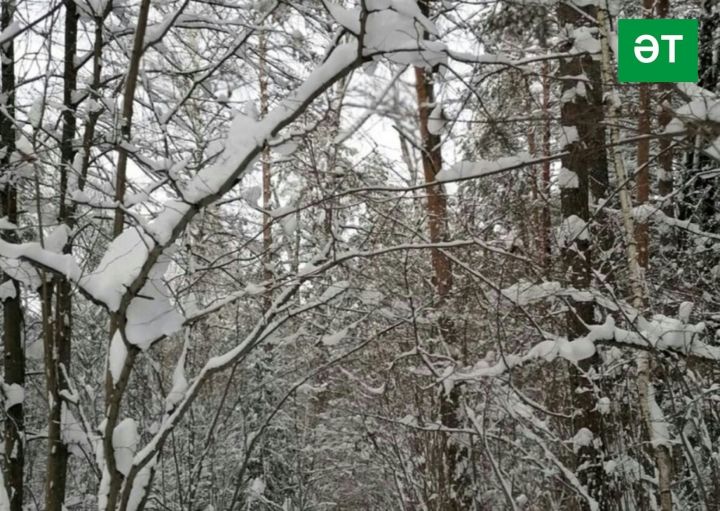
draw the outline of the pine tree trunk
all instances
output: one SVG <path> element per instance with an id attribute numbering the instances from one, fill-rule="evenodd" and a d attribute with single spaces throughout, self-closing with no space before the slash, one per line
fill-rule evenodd
<path id="1" fill-rule="evenodd" d="M 442 169 L 441 137 L 431 132 L 429 128 L 430 114 L 436 101 L 432 73 L 421 67 L 415 67 L 416 93 L 418 104 L 418 115 L 422 145 L 422 164 L 425 182 L 435 182 L 437 173 Z M 467 457 L 467 452 L 458 446 L 456 439 L 446 435 L 442 439 L 442 455 L 444 459 L 440 461 L 438 476 L 440 488 L 439 504 L 443 510 L 452 511 L 469 509 L 472 503 L 466 475 L 459 473 L 463 466 L 462 459 Z M 427 187 L 427 210 L 429 234 L 432 244 L 447 240 L 447 200 L 441 185 Z M 453 284 L 451 261 L 438 249 L 431 249 L 431 263 L 438 308 L 446 304 Z M 461 392 L 459 386 L 455 386 L 448 393 L 441 389 L 439 397 L 440 417 L 443 426 L 454 429 L 459 427 L 460 400 Z M 457 344 L 456 332 L 451 318 L 442 311 L 438 322 L 442 337 L 451 346 Z M 426 16 L 430 14 L 429 1 L 420 2 L 421 9 Z"/>
<path id="2" fill-rule="evenodd" d="M 701 173 L 716 166 L 714 161 L 696 150 L 688 153 L 688 179 L 696 178 L 690 190 L 690 203 L 684 205 L 681 215 L 683 219 L 691 219 L 699 224 L 703 230 L 716 233 L 720 226 L 715 217 L 719 189 L 717 178 L 707 179 L 700 177 Z M 699 85 L 712 92 L 716 92 L 718 87 L 718 68 L 715 62 L 716 44 L 716 36 L 720 14 L 715 12 L 717 4 L 714 0 L 703 0 L 702 5 L 702 15 L 700 20 L 699 39 Z M 707 145 L 711 140 L 704 140 L 704 136 L 697 135 L 695 147 Z M 714 262 L 707 267 L 709 268 L 714 265 Z"/>
<path id="3" fill-rule="evenodd" d="M 416 67 L 415 72 L 418 103 L 419 121 L 422 143 L 422 163 L 425 181 L 434 183 L 435 177 L 442 167 L 441 142 L 440 136 L 431 133 L 428 127 L 432 108 L 435 101 L 432 75 L 422 68 Z M 442 455 L 445 459 L 438 462 L 437 471 L 440 489 L 439 500 L 444 511 L 459 511 L 469 508 L 464 496 L 467 492 L 463 477 L 457 471 L 462 457 L 466 455 L 447 434 L 443 439 Z M 427 203 L 428 225 L 431 243 L 446 241 L 447 205 L 446 197 L 440 185 L 427 188 Z M 433 270 L 433 279 L 438 307 L 442 307 L 446 302 L 452 287 L 452 272 L 450 260 L 438 248 L 431 250 L 431 263 Z M 445 427 L 455 429 L 459 427 L 460 388 L 456 386 L 448 394 L 442 389 L 439 398 L 441 424 Z M 455 344 L 455 334 L 452 320 L 445 314 L 441 313 L 438 323 L 444 340 L 450 344 Z"/>
<path id="4" fill-rule="evenodd" d="M 0 116 L 0 137 L 4 150 L 4 155 L 2 159 L 3 186 L 0 192 L 0 217 L 7 217 L 8 221 L 17 224 L 18 220 L 16 178 L 12 173 L 11 157 L 15 149 L 16 136 L 14 123 L 15 111 L 15 73 L 14 44 L 11 40 L 2 46 L 2 61 L 0 72 L 2 79 L 2 93 L 5 98 L 4 115 Z M 25 374 L 25 359 L 23 343 L 23 321 L 20 285 L 15 281 L 9 281 L 8 276 L 2 276 L 2 283 L 6 286 L 12 286 L 14 295 L 3 300 L 4 384 L 13 388 L 16 392 L 21 388 L 24 392 Z M 10 511 L 21 511 L 23 502 L 24 458 L 24 405 L 22 401 L 6 408 L 4 435 L 4 479 L 10 501 Z M 1 26 L 4 31 L 13 21 L 15 6 L 14 0 L 2 1 Z M 14 231 L 2 230 L 0 234 L 3 240 L 17 243 L 18 239 Z"/>
<path id="5" fill-rule="evenodd" d="M 607 193 L 607 160 L 605 154 L 605 136 L 600 63 L 596 55 L 581 54 L 567 59 L 560 59 L 558 74 L 562 83 L 561 127 L 567 139 L 564 149 L 570 153 L 561 160 L 563 169 L 573 176 L 575 186 L 561 187 L 562 243 L 561 249 L 567 284 L 578 290 L 587 290 L 591 287 L 592 252 L 589 203 L 591 196 L 600 197 Z M 604 436 L 601 416 L 597 409 L 590 382 L 585 375 L 592 366 L 599 364 L 598 354 L 580 362 L 580 372 L 571 367 L 572 388 L 587 389 L 583 392 L 574 392 L 572 397 L 576 415 L 573 424 L 573 434 L 585 427 L 598 439 Z M 576 464 L 580 468 L 578 478 L 587 489 L 589 495 L 599 503 L 601 509 L 614 509 L 610 483 L 603 468 L 603 452 L 592 443 L 578 450 Z M 594 307 L 592 301 L 570 299 L 567 319 L 568 339 L 577 338 L 587 333 L 587 325 L 594 322 Z M 558 7 L 558 17 L 561 25 L 577 28 L 587 24 L 596 16 L 597 10 L 595 6 L 578 7 L 563 3 Z M 569 39 L 564 50 L 571 50 L 574 42 Z M 581 10 L 591 17 L 583 16 Z"/>

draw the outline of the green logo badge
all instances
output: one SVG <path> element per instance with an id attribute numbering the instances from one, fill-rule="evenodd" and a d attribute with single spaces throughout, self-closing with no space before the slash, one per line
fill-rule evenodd
<path id="1" fill-rule="evenodd" d="M 618 78 L 620 83 L 639 82 L 698 82 L 698 21 L 689 19 L 620 19 L 618 25 Z"/>

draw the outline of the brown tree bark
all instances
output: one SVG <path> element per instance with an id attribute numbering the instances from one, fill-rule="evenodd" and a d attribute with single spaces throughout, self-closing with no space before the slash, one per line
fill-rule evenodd
<path id="1" fill-rule="evenodd" d="M 112 441 L 113 432 L 120 418 L 120 409 L 124 393 L 128 383 L 131 371 L 139 351 L 136 346 L 128 346 L 126 360 L 117 383 L 113 383 L 113 379 L 108 366 L 106 373 L 106 421 L 103 433 L 103 449 L 106 467 L 110 478 L 108 488 L 106 510 L 115 510 L 119 502 L 124 476 L 117 469 Z M 130 141 L 135 93 L 138 80 L 150 7 L 150 0 L 141 0 L 128 71 L 125 81 L 121 122 L 121 142 Z M 115 199 L 119 206 L 115 210 L 113 226 L 113 239 L 123 232 L 125 215 L 121 206 L 124 200 L 126 187 L 128 151 L 120 145 L 115 186 Z M 110 343 L 118 330 L 124 339 L 124 318 L 116 313 L 111 317 L 110 334 Z"/>
<path id="2" fill-rule="evenodd" d="M 14 122 L 15 116 L 15 74 L 14 43 L 10 41 L 2 45 L 2 63 L 0 69 L 2 81 L 1 89 L 5 98 L 4 113 L 0 118 L 0 138 L 4 151 L 1 163 L 2 167 L 2 187 L 0 191 L 0 217 L 7 217 L 8 221 L 17 224 L 18 218 L 16 180 L 11 163 L 11 158 L 15 150 L 16 135 Z M 12 286 L 14 295 L 3 301 L 4 384 L 10 386 L 18 386 L 24 389 L 25 377 L 25 359 L 23 343 L 23 318 L 21 300 L 21 290 L 19 284 L 3 274 L 2 281 L 4 285 Z M 23 503 L 24 453 L 24 404 L 20 402 L 6 408 L 4 435 L 4 478 L 10 502 L 10 511 L 21 511 Z M 15 6 L 14 0 L 4 0 L 2 4 L 0 25 L 4 31 L 13 21 Z M 3 240 L 18 243 L 18 238 L 14 231 L 2 230 L 0 234 Z"/>
<path id="3" fill-rule="evenodd" d="M 143 46 L 148 20 L 150 5 L 150 0 L 143 0 L 140 7 L 128 72 L 126 77 L 120 130 L 121 134 L 121 142 L 129 142 L 131 133 L 134 100 L 140 65 L 144 48 Z M 115 186 L 115 200 L 121 205 L 125 197 L 127 164 L 128 155 L 127 151 L 120 145 Z M 117 236 L 123 231 L 124 223 L 124 212 L 120 206 L 115 211 L 113 230 L 113 237 Z"/>
<path id="4" fill-rule="evenodd" d="M 567 284 L 578 290 L 590 289 L 592 277 L 592 245 L 590 235 L 590 199 L 606 196 L 608 179 L 602 95 L 601 67 L 597 55 L 582 54 L 569 58 L 560 60 L 558 72 L 562 86 L 561 129 L 570 136 L 564 149 L 570 153 L 561 160 L 563 167 L 574 174 L 577 186 L 561 187 L 561 214 L 565 227 L 561 249 L 563 265 Z M 586 389 L 582 392 L 574 392 L 572 398 L 575 414 L 572 426 L 573 434 L 583 428 L 590 430 L 596 439 L 602 439 L 604 435 L 601 415 L 597 410 L 591 382 L 586 376 L 589 370 L 600 363 L 598 354 L 579 363 L 579 371 L 571 367 L 572 388 Z M 601 509 L 614 509 L 612 491 L 604 470 L 602 448 L 592 443 L 579 449 L 577 455 L 578 479 L 587 489 L 589 495 L 597 501 Z M 568 339 L 577 338 L 587 333 L 587 325 L 594 322 L 594 306 L 593 301 L 570 299 L 567 320 Z M 561 2 L 558 8 L 558 18 L 561 26 L 578 27 L 589 24 L 597 15 L 596 6 L 578 7 Z M 570 50 L 574 42 L 570 39 L 565 44 L 564 50 Z M 581 234 L 575 228 L 583 224 L 585 229 Z"/>
<path id="5" fill-rule="evenodd" d="M 701 173 L 715 167 L 715 162 L 698 150 L 691 150 L 688 154 L 687 169 L 689 173 L 687 179 L 696 178 L 687 194 L 690 199 L 688 203 L 681 205 L 681 218 L 686 219 L 692 219 L 699 224 L 704 231 L 715 232 L 720 231 L 720 226 L 715 215 L 720 186 L 717 178 L 705 179 L 698 177 Z M 720 13 L 717 9 L 717 2 L 713 0 L 703 0 L 699 32 L 699 85 L 705 89 L 715 93 L 718 89 L 719 69 L 720 64 L 715 62 L 716 48 L 716 33 L 720 24 Z M 711 142 L 702 135 L 696 135 L 695 140 L 695 147 L 703 146 Z M 709 268 L 714 265 L 716 261 L 710 260 Z"/>
<path id="6" fill-rule="evenodd" d="M 45 509 L 49 511 L 61 511 L 65 500 L 67 467 L 69 455 L 68 447 L 62 442 L 62 409 L 67 406 L 62 394 L 71 390 L 68 380 L 70 369 L 72 329 L 72 293 L 71 284 L 64 277 L 56 276 L 54 317 L 50 325 L 47 318 L 43 326 L 51 329 L 44 334 L 45 348 L 46 383 L 49 400 L 47 469 L 45 493 Z M 77 86 L 77 75 L 75 64 L 77 42 L 78 12 L 74 0 L 66 0 L 64 4 L 65 10 L 65 21 L 64 80 L 63 101 L 60 173 L 58 221 L 72 228 L 71 208 L 67 204 L 67 190 L 69 174 L 73 171 L 72 167 L 75 154 L 73 144 L 76 132 L 76 105 L 73 100 L 73 94 Z M 52 299 L 46 287 L 44 299 L 49 303 Z M 71 253 L 70 244 L 63 248 L 64 253 Z M 42 314 L 53 314 L 47 306 Z"/>
<path id="7" fill-rule="evenodd" d="M 428 127 L 431 113 L 435 99 L 432 75 L 422 68 L 416 66 L 415 71 L 419 121 L 422 144 L 422 164 L 425 182 L 435 182 L 437 173 L 442 169 L 441 139 L 439 135 L 431 133 Z M 439 500 L 444 511 L 458 511 L 467 509 L 470 504 L 465 497 L 467 490 L 463 476 L 457 473 L 463 457 L 467 455 L 458 446 L 455 440 L 446 435 L 443 441 L 443 458 L 436 467 L 440 489 Z M 427 202 L 428 226 L 431 243 L 438 243 L 447 239 L 447 200 L 440 184 L 427 188 Z M 433 248 L 431 252 L 431 262 L 438 309 L 447 302 L 453 284 L 451 263 L 441 250 Z M 460 388 L 456 386 L 448 393 L 441 390 L 439 397 L 441 422 L 444 427 L 455 429 L 460 426 L 458 415 L 460 407 Z M 455 333 L 451 318 L 441 313 L 439 325 L 443 339 L 451 345 L 456 343 Z"/>
<path id="8" fill-rule="evenodd" d="M 436 101 L 432 73 L 421 67 L 415 67 L 416 91 L 418 106 L 418 115 L 422 146 L 422 164 L 425 182 L 435 182 L 437 173 L 442 169 L 441 137 L 437 134 L 431 133 L 429 128 L 430 114 Z M 438 464 L 437 469 L 441 509 L 449 511 L 457 511 L 469 509 L 472 501 L 467 497 L 468 491 L 466 477 L 458 473 L 463 458 L 468 454 L 457 445 L 457 441 L 446 434 L 443 439 L 442 459 Z M 427 188 L 427 207 L 429 235 L 432 244 L 447 240 L 447 199 L 440 184 Z M 451 263 L 441 250 L 432 248 L 431 253 L 431 261 L 437 304 L 439 308 L 445 304 L 449 296 L 453 283 Z M 460 408 L 460 389 L 457 385 L 449 392 L 441 391 L 439 397 L 441 423 L 445 427 L 454 429 L 460 426 L 458 415 Z M 445 314 L 441 314 L 439 325 L 443 339 L 451 345 L 457 341 L 451 318 Z M 429 15 L 429 0 L 419 3 L 424 15 Z"/>

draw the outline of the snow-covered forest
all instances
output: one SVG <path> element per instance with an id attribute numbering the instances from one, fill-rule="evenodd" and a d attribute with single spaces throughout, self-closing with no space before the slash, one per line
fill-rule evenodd
<path id="1" fill-rule="evenodd" d="M 160 510 L 647 511 L 720 510 L 720 168 L 720 4 L 710 0 L 1 0 L 0 22 L 0 289 L 3 361 L 1 390 L 3 441 L 0 511 Z M 699 19 L 699 83 L 625 84 L 617 81 L 617 19 L 654 17 Z"/>

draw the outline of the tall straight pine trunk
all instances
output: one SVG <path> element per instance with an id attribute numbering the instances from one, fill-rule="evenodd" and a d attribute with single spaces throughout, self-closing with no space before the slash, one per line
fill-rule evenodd
<path id="1" fill-rule="evenodd" d="M 579 53 L 571 58 L 560 59 L 558 74 L 562 86 L 560 114 L 564 145 L 563 150 L 569 152 L 562 159 L 561 215 L 560 238 L 563 268 L 567 285 L 581 291 L 590 289 L 592 280 L 593 246 L 589 224 L 591 220 L 590 200 L 604 193 L 603 188 L 607 186 L 607 167 L 601 73 L 598 42 L 595 54 Z M 603 468 L 603 448 L 607 443 L 603 429 L 602 417 L 597 409 L 591 377 L 600 362 L 598 354 L 579 362 L 579 368 L 571 367 L 569 387 L 572 391 L 572 403 L 575 409 L 572 424 L 574 434 L 584 428 L 591 432 L 595 441 L 580 447 L 577 453 L 578 478 L 602 509 L 614 509 L 611 483 Z M 593 4 L 582 8 L 562 2 L 558 8 L 559 23 L 569 30 L 563 51 L 573 51 L 576 38 L 583 38 L 588 33 L 597 39 L 597 27 L 593 22 L 598 10 Z M 567 326 L 568 338 L 572 339 L 587 334 L 587 325 L 594 323 L 594 306 L 592 300 L 571 298 L 568 303 Z"/>
<path id="2" fill-rule="evenodd" d="M 10 503 L 10 511 L 21 511 L 23 502 L 24 454 L 24 408 L 23 401 L 25 377 L 25 358 L 23 346 L 23 317 L 21 305 L 21 291 L 18 282 L 10 280 L 7 276 L 2 276 L 2 284 L 5 298 L 2 303 L 3 309 L 4 379 L 5 389 L 12 391 L 13 403 L 10 407 L 6 403 L 6 414 L 4 422 L 4 478 Z M 2 45 L 2 62 L 0 69 L 2 84 L 2 93 L 4 97 L 3 114 L 0 118 L 0 139 L 3 147 L 2 168 L 0 176 L 0 217 L 6 217 L 8 221 L 17 224 L 18 218 L 16 179 L 11 162 L 11 157 L 15 150 L 16 133 L 14 124 L 15 112 L 15 70 L 14 43 L 10 41 Z M 15 7 L 15 0 L 4 0 L 2 4 L 0 26 L 4 30 L 13 22 Z M 4 241 L 19 242 L 14 231 L 2 230 L 0 235 Z"/>
<path id="3" fill-rule="evenodd" d="M 441 140 L 439 134 L 430 132 L 430 115 L 436 101 L 433 80 L 433 73 L 424 68 L 416 67 L 415 72 L 419 122 L 422 145 L 422 164 L 425 182 L 433 182 L 442 167 Z M 461 460 L 468 454 L 447 434 L 443 439 L 442 465 L 437 467 L 438 483 L 440 487 L 439 501 L 443 510 L 452 511 L 470 509 L 471 501 L 468 495 L 471 491 L 466 482 L 466 477 L 460 473 L 464 464 Z M 447 199 L 440 184 L 427 188 L 427 212 L 430 241 L 436 243 L 447 240 Z M 437 307 L 443 307 L 447 302 L 453 283 L 451 263 L 448 257 L 439 249 L 431 249 L 431 260 Z M 445 427 L 454 429 L 460 426 L 458 415 L 460 411 L 460 387 L 456 386 L 448 391 L 440 390 L 439 402 L 441 423 Z M 443 340 L 451 345 L 457 344 L 456 334 L 451 318 L 442 311 L 438 322 Z M 429 15 L 429 6 L 427 1 L 420 4 L 425 16 Z"/>
<path id="4" fill-rule="evenodd" d="M 440 136 L 429 131 L 430 114 L 435 100 L 432 74 L 416 66 L 415 71 L 419 121 L 422 143 L 422 163 L 425 181 L 432 183 L 442 166 L 441 145 Z M 446 436 L 444 442 L 442 466 L 436 467 L 441 493 L 439 497 L 443 510 L 452 511 L 467 509 L 463 496 L 467 490 L 463 482 L 465 478 L 458 473 L 461 457 L 465 455 L 453 439 Z M 430 241 L 434 243 L 445 241 L 447 237 L 447 199 L 440 185 L 427 187 L 427 212 Z M 440 249 L 432 248 L 431 259 L 437 306 L 442 307 L 446 302 L 452 288 L 452 275 L 451 262 Z M 441 390 L 439 398 L 441 422 L 444 427 L 455 429 L 459 427 L 458 415 L 460 407 L 460 388 L 456 386 L 448 392 Z M 451 345 L 457 342 L 451 318 L 441 312 L 439 322 L 442 338 Z"/>

